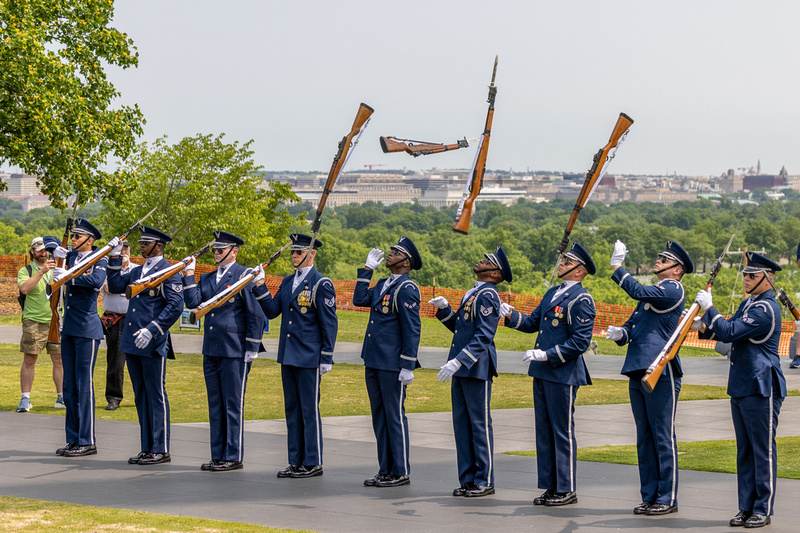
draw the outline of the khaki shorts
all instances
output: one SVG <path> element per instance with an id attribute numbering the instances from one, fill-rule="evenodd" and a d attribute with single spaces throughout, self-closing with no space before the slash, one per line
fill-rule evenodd
<path id="1" fill-rule="evenodd" d="M 48 354 L 61 354 L 60 343 L 52 343 L 48 342 L 49 329 L 50 323 L 39 323 L 32 320 L 25 320 L 22 327 L 23 331 L 19 349 L 22 353 L 40 355 L 46 346 Z"/>

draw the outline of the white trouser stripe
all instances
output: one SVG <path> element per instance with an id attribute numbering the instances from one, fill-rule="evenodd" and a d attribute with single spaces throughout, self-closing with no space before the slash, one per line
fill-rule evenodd
<path id="1" fill-rule="evenodd" d="M 569 391 L 570 397 L 570 402 L 568 418 L 568 432 L 569 446 L 570 482 L 571 492 L 576 492 L 576 484 L 574 468 L 573 466 L 575 462 L 574 457 L 576 452 L 573 445 L 573 426 L 574 422 L 573 417 L 574 406 L 573 393 L 573 385 L 570 385 Z"/>
<path id="2" fill-rule="evenodd" d="M 773 422 L 773 405 L 774 387 L 769 398 L 769 427 L 768 436 L 769 440 L 768 449 L 768 458 L 769 469 L 768 473 L 769 477 L 769 494 L 767 512 L 768 516 L 773 514 L 774 492 L 774 475 L 773 452 L 773 444 L 775 437 Z"/>
<path id="3" fill-rule="evenodd" d="M 406 430 L 403 418 L 403 408 L 406 391 L 406 385 L 401 385 L 401 392 L 398 405 L 398 414 L 400 418 L 400 422 L 403 447 L 403 454 L 402 459 L 404 466 L 404 475 L 409 475 L 409 467 L 407 459 L 409 455 L 408 444 L 405 435 Z"/>
<path id="4" fill-rule="evenodd" d="M 493 483 L 493 457 L 492 442 L 490 434 L 489 396 L 488 387 L 490 381 L 485 381 L 484 402 L 484 420 L 488 453 L 488 457 L 489 465 L 487 477 L 487 484 L 492 485 Z"/>
<path id="5" fill-rule="evenodd" d="M 240 391 L 239 412 L 239 445 L 237 459 L 240 463 L 243 459 L 243 449 L 244 419 L 243 407 L 246 387 L 247 371 L 247 363 L 244 362 L 241 382 L 242 382 Z"/>
<path id="6" fill-rule="evenodd" d="M 95 439 L 95 415 L 94 417 L 96 399 L 95 398 L 94 386 L 93 371 L 90 374 L 90 394 L 92 410 L 92 414 L 89 421 L 90 425 L 90 434 L 91 444 L 96 444 Z M 98 351 L 96 346 L 97 340 L 93 338 L 91 347 L 92 349 L 92 364 L 91 362 L 90 370 L 94 368 Z"/>
<path id="7" fill-rule="evenodd" d="M 672 477 L 671 490 L 670 505 L 676 505 L 677 491 L 678 464 L 677 455 L 677 441 L 675 431 L 675 425 L 677 409 L 677 395 L 675 391 L 675 383 L 672 365 L 668 364 L 667 366 L 670 377 L 670 382 L 672 402 L 672 408 L 670 424 L 670 434 L 672 458 Z"/>
<path id="8" fill-rule="evenodd" d="M 320 394 L 320 386 L 321 374 L 318 366 L 316 373 L 315 414 L 315 418 L 317 441 L 317 452 L 319 460 L 319 464 L 322 465 L 321 430 L 321 421 L 319 412 Z"/>
<path id="9" fill-rule="evenodd" d="M 167 438 L 168 432 L 167 407 L 165 399 L 165 380 L 166 362 L 166 358 L 162 357 L 162 361 L 160 377 L 160 389 L 161 401 L 163 408 L 163 432 L 165 444 L 165 453 L 169 453 L 169 439 Z"/>

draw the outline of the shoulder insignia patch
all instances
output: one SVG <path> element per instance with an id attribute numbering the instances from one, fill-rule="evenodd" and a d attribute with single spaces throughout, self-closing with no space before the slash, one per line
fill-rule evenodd
<path id="1" fill-rule="evenodd" d="M 581 323 L 584 324 L 592 322 L 592 319 L 587 317 L 587 318 L 582 317 L 578 316 L 577 318 L 576 316 L 576 320 Z"/>
<path id="2" fill-rule="evenodd" d="M 171 284 L 171 287 L 174 292 L 182 292 L 183 286 L 180 284 Z"/>
<path id="3" fill-rule="evenodd" d="M 416 302 L 404 302 L 403 306 L 404 305 L 407 308 L 412 310 L 418 306 L 418 303 Z"/>
<path id="4" fill-rule="evenodd" d="M 747 316 L 743 316 L 742 319 L 743 322 L 750 324 L 754 323 L 754 319 Z"/>
<path id="5" fill-rule="evenodd" d="M 481 305 L 480 308 L 480 312 L 482 316 L 487 317 L 493 313 L 494 309 L 494 308 L 490 306 L 488 307 Z"/>
<path id="6" fill-rule="evenodd" d="M 324 302 L 326 306 L 331 307 L 331 308 L 335 306 L 335 297 L 333 298 L 324 298 Z"/>

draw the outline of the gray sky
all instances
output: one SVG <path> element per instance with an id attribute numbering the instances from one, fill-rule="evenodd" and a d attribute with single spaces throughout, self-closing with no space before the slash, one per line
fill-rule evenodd
<path id="1" fill-rule="evenodd" d="M 167 134 L 171 142 L 200 133 L 225 133 L 227 141 L 254 139 L 255 160 L 269 170 L 328 170 L 339 140 L 349 131 L 360 101 L 376 110 L 346 170 L 358 170 L 371 163 L 379 169 L 469 168 L 474 149 L 413 159 L 405 154 L 382 154 L 377 138 L 382 135 L 451 143 L 462 137 L 477 137 L 482 131 L 487 109 L 486 96 L 495 54 L 499 54 L 496 108 L 487 165 L 489 169 L 587 171 L 593 154 L 606 143 L 620 111 L 636 120 L 610 171 L 616 173 L 718 175 L 730 168 L 754 166 L 760 158 L 764 173 L 777 173 L 784 164 L 790 173 L 800 174 L 798 120 L 800 113 L 800 4 L 796 1 L 653 1 L 631 0 L 427 1 L 117 0 L 114 26 L 132 37 L 141 57 L 138 69 L 109 70 L 109 78 L 123 94 L 122 103 L 138 103 L 147 118 L 144 141 Z"/>

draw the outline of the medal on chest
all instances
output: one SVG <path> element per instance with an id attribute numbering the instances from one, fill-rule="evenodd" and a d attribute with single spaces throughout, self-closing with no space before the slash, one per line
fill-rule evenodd
<path id="1" fill-rule="evenodd" d="M 463 310 L 465 311 L 463 316 L 464 320 L 468 320 L 470 319 L 470 315 L 474 302 L 476 295 L 473 295 L 473 296 L 469 298 L 465 304 L 464 303 Z"/>
<path id="2" fill-rule="evenodd" d="M 559 319 L 563 318 L 563 314 L 564 308 L 560 306 L 555 306 L 554 309 L 555 318 L 552 320 L 552 324 L 554 327 L 559 325 Z"/>
<path id="3" fill-rule="evenodd" d="M 384 294 L 381 304 L 382 305 L 382 309 L 381 309 L 384 314 L 388 314 L 389 310 L 389 306 L 391 297 L 388 291 Z"/>
<path id="4" fill-rule="evenodd" d="M 311 303 L 310 298 L 311 297 L 310 290 L 304 288 L 301 292 L 297 299 L 297 303 L 300 309 L 300 312 L 304 314 L 308 312 L 308 309 Z"/>

